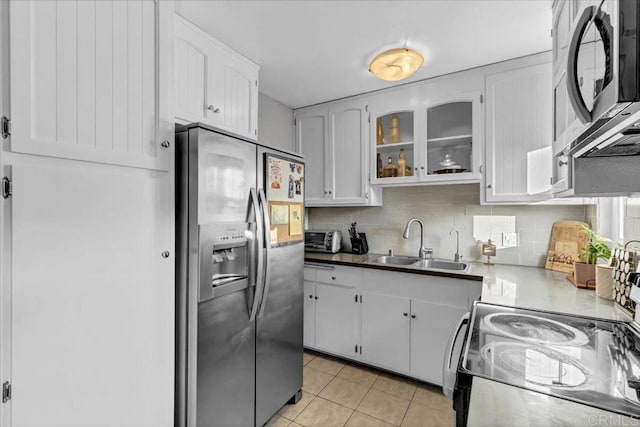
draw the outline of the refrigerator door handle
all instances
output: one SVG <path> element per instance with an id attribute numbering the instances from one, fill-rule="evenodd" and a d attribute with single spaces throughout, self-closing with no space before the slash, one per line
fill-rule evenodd
<path id="1" fill-rule="evenodd" d="M 264 282 L 263 291 L 260 304 L 260 308 L 258 316 L 261 318 L 264 312 L 269 291 L 271 271 L 271 245 L 270 222 L 268 209 L 268 205 L 265 193 L 263 189 L 258 189 L 258 195 L 263 216 L 264 240 L 265 253 Z"/>
<path id="2" fill-rule="evenodd" d="M 250 188 L 250 203 L 256 224 L 256 234 L 255 238 L 257 242 L 257 262 L 255 262 L 255 252 L 251 252 L 250 257 L 250 262 L 252 266 L 257 264 L 256 271 L 256 281 L 253 302 L 250 314 L 250 321 L 253 322 L 257 316 L 258 310 L 264 289 L 264 281 L 263 277 L 264 267 L 264 253 L 263 248 L 264 228 L 263 218 L 261 215 L 259 205 L 259 199 L 255 188 Z M 250 210 L 248 217 L 251 213 Z"/>

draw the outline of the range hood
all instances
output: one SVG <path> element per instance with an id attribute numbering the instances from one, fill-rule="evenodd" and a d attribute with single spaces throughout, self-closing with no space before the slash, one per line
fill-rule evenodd
<path id="1" fill-rule="evenodd" d="M 635 156 L 640 155 L 640 103 L 630 103 L 622 110 L 618 110 L 612 118 L 600 120 L 600 126 L 591 126 L 588 131 L 582 134 L 565 149 L 562 154 L 578 157 L 602 157 Z"/>

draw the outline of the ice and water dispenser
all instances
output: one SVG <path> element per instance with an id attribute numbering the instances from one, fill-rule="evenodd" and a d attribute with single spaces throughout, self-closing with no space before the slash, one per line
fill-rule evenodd
<path id="1" fill-rule="evenodd" d="M 252 232 L 252 223 L 236 223 L 204 224 L 199 226 L 199 245 L 200 263 L 199 280 L 200 285 L 198 301 L 203 301 L 245 289 L 249 286 L 250 279 L 249 272 L 251 239 L 249 238 Z"/>

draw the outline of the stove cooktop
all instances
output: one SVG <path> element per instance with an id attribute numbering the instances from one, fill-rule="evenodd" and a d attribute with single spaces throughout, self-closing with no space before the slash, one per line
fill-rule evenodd
<path id="1" fill-rule="evenodd" d="M 474 308 L 461 369 L 463 373 L 492 380 L 634 417 L 640 419 L 640 338 L 635 328 L 628 323 L 476 302 Z"/>

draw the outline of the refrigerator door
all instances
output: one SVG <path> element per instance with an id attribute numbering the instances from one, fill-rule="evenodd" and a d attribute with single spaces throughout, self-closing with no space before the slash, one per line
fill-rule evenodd
<path id="1" fill-rule="evenodd" d="M 247 310 L 245 291 L 238 291 L 208 300 L 198 305 L 197 408 L 197 426 L 218 427 L 245 427 L 254 425 L 254 395 L 255 322 L 248 322 L 249 314 Z"/>
<path id="2" fill-rule="evenodd" d="M 302 387 L 303 329 L 303 280 L 304 246 L 303 240 L 270 248 L 267 264 L 269 282 L 266 284 L 256 325 L 257 330 L 256 347 L 256 426 L 261 426 L 286 403 L 290 400 L 299 397 L 298 393 Z M 283 155 L 259 147 L 258 154 L 258 178 L 263 181 L 267 175 L 265 170 L 266 154 L 271 153 L 280 156 Z M 272 216 L 269 201 L 262 205 L 269 220 Z M 301 159 L 293 157 L 290 161 L 302 165 Z M 259 186 L 263 192 L 268 182 Z"/>
<path id="3" fill-rule="evenodd" d="M 251 320 L 257 279 L 255 270 L 258 260 L 256 233 L 258 220 L 253 209 L 256 197 L 250 196 L 256 185 L 256 145 L 195 126 L 178 133 L 176 139 L 177 167 L 176 171 L 178 219 L 176 285 L 177 339 L 176 364 L 176 426 L 199 426 L 242 427 L 253 426 L 255 421 L 255 322 Z"/>

